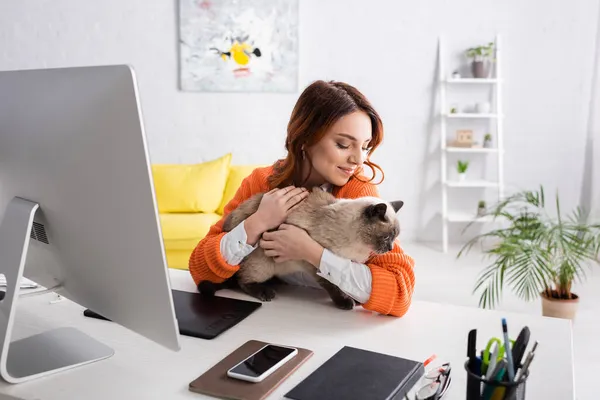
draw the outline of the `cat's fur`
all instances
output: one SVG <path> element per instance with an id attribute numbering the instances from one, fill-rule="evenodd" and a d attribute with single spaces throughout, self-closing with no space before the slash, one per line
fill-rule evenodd
<path id="1" fill-rule="evenodd" d="M 401 231 L 395 214 L 403 205 L 403 201 L 389 203 L 374 197 L 365 197 L 354 199 L 338 199 L 319 188 L 314 188 L 303 202 L 287 216 L 285 223 L 304 229 L 317 243 L 340 256 L 364 264 L 373 253 L 381 254 L 392 250 L 394 241 Z M 336 306 L 343 309 L 350 309 L 354 307 L 355 301 L 344 293 L 336 286 L 316 274 L 317 269 L 306 261 L 297 260 L 276 263 L 273 258 L 266 256 L 262 248 L 258 247 L 241 261 L 239 270 L 227 281 L 222 284 L 215 284 L 208 281 L 199 282 L 198 289 L 203 293 L 214 294 L 215 290 L 224 287 L 231 287 L 231 283 L 237 284 L 243 291 L 263 301 L 269 301 L 275 297 L 275 291 L 266 282 L 273 278 L 301 271 L 311 274 L 329 294 Z M 241 204 L 226 217 L 222 231 L 229 232 L 257 210 L 263 195 L 261 192 Z"/>

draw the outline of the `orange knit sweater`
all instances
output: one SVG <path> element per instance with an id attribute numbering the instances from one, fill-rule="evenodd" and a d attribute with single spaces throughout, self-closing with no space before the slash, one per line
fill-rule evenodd
<path id="1" fill-rule="evenodd" d="M 363 308 L 383 314 L 401 316 L 407 312 L 410 305 L 414 289 L 415 279 L 413 270 L 414 260 L 403 251 L 396 240 L 393 250 L 387 253 L 374 256 L 366 262 L 372 274 L 372 286 L 370 299 L 364 304 Z M 196 285 L 201 281 L 206 280 L 219 283 L 230 277 L 239 269 L 238 265 L 230 265 L 224 259 L 220 251 L 220 242 L 225 233 L 221 230 L 225 216 L 241 203 L 256 193 L 269 191 L 267 179 L 273 171 L 272 167 L 256 168 L 251 175 L 244 179 L 234 198 L 225 206 L 223 218 L 211 227 L 207 235 L 197 244 L 189 259 L 189 270 Z M 345 185 L 332 193 L 338 198 L 355 198 L 367 196 L 379 197 L 376 186 L 353 178 Z"/>

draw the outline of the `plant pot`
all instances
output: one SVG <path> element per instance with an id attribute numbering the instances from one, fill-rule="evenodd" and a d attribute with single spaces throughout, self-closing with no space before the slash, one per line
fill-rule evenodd
<path id="1" fill-rule="evenodd" d="M 459 172 L 458 177 L 459 182 L 464 182 L 466 179 L 466 173 L 460 173 Z"/>
<path id="2" fill-rule="evenodd" d="M 541 293 L 542 309 L 542 314 L 543 316 L 567 319 L 574 320 L 575 318 L 579 303 L 579 298 L 576 294 L 572 293 L 574 297 L 573 299 L 560 299 L 549 297 L 543 292 Z"/>
<path id="3" fill-rule="evenodd" d="M 480 217 L 484 216 L 486 211 L 485 207 L 479 207 L 477 210 L 477 216 Z"/>
<path id="4" fill-rule="evenodd" d="M 486 62 L 484 61 L 473 61 L 471 65 L 472 73 L 474 78 L 487 78 L 488 76 L 488 66 Z"/>
<path id="5" fill-rule="evenodd" d="M 492 141 L 490 140 L 484 140 L 483 145 L 484 148 L 491 148 L 492 146 Z"/>

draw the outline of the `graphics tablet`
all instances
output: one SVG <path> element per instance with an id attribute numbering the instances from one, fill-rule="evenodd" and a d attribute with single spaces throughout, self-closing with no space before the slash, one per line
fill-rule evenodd
<path id="1" fill-rule="evenodd" d="M 258 302 L 215 296 L 204 296 L 199 293 L 188 292 L 176 290 L 172 290 L 175 312 L 179 327 L 180 334 L 205 339 L 213 339 L 230 328 L 242 321 L 263 304 Z M 84 312 L 84 316 L 99 319 L 109 320 L 91 310 L 87 309 Z"/>

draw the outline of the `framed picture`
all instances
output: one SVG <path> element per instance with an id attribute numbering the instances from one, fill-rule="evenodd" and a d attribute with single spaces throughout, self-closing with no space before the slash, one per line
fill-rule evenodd
<path id="1" fill-rule="evenodd" d="M 180 26 L 179 44 L 180 56 L 180 89 L 184 91 L 227 92 L 296 92 L 298 85 L 298 0 L 179 0 Z"/>

